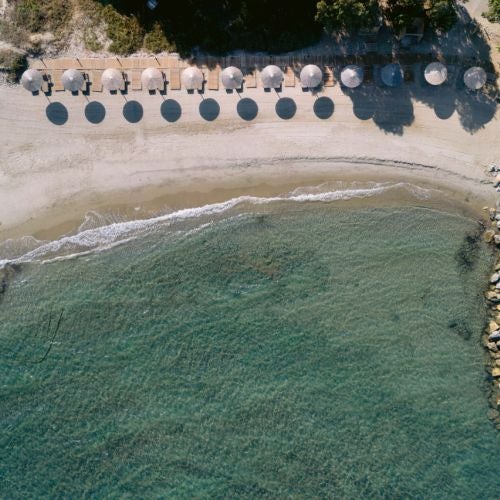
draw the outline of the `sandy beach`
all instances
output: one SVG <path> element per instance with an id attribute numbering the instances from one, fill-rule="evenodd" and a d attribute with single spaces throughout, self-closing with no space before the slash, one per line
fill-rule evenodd
<path id="1" fill-rule="evenodd" d="M 297 186 L 314 185 L 333 180 L 363 180 L 414 179 L 421 183 L 446 185 L 477 205 L 494 203 L 493 179 L 485 174 L 487 165 L 500 159 L 500 129 L 494 101 L 447 86 L 431 88 L 414 83 L 399 89 L 382 91 L 372 85 L 348 95 L 338 86 L 324 89 L 317 97 L 299 88 L 286 88 L 279 94 L 259 88 L 245 90 L 240 94 L 228 94 L 222 90 L 190 95 L 185 91 L 171 91 L 165 96 L 130 91 L 126 96 L 92 92 L 88 98 L 55 91 L 51 97 L 33 96 L 20 87 L 0 87 L 0 133 L 2 137 L 2 154 L 0 160 L 0 240 L 27 235 L 46 238 L 74 230 L 87 212 L 118 213 L 125 217 L 144 216 L 225 199 L 238 194 L 276 194 Z M 55 125 L 47 117 L 47 105 L 58 101 L 67 109 L 68 119 L 63 125 Z M 100 124 L 92 124 L 85 117 L 84 110 L 89 101 L 99 101 L 107 114 Z M 170 123 L 160 114 L 160 105 L 167 99 L 175 100 L 181 108 L 181 117 Z M 129 123 L 122 114 L 126 100 L 140 102 L 144 116 L 136 123 Z M 253 100 L 259 111 L 254 119 L 243 119 L 237 112 L 238 102 L 243 98 Z M 212 122 L 200 116 L 200 104 L 204 100 L 208 110 L 219 114 Z M 291 99 L 280 112 L 293 116 L 289 119 L 279 118 L 276 109 L 279 97 Z M 313 106 L 321 96 L 330 116 L 326 118 Z"/>

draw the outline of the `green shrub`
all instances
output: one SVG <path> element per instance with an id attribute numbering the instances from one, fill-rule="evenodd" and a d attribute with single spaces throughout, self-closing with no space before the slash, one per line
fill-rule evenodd
<path id="1" fill-rule="evenodd" d="M 100 51 L 103 47 L 102 43 L 100 42 L 94 32 L 91 28 L 86 28 L 84 32 L 83 39 L 86 48 L 94 52 Z"/>
<path id="2" fill-rule="evenodd" d="M 317 10 L 316 19 L 328 32 L 339 31 L 351 31 L 366 27 L 371 27 L 377 24 L 379 13 L 379 9 L 378 0 L 320 0 L 317 5 Z"/>
<path id="3" fill-rule="evenodd" d="M 175 46 L 168 41 L 166 37 L 163 29 L 160 23 L 156 22 L 151 30 L 145 35 L 144 40 L 144 47 L 149 51 L 153 53 L 157 53 L 165 51 L 175 51 Z"/>
<path id="4" fill-rule="evenodd" d="M 16 0 L 13 7 L 12 16 L 12 22 L 18 27 L 32 33 L 43 31 L 50 31 L 57 33 L 64 31 L 72 13 L 72 4 L 67 0 Z"/>
<path id="5" fill-rule="evenodd" d="M 426 13 L 432 27 L 439 31 L 447 31 L 454 25 L 457 20 L 456 6 L 454 0 L 432 0 L 430 9 Z"/>
<path id="6" fill-rule="evenodd" d="M 8 71 L 8 79 L 11 81 L 15 81 L 27 67 L 27 63 L 26 58 L 24 55 L 12 50 L 0 50 L 0 66 Z"/>
<path id="7" fill-rule="evenodd" d="M 15 2 L 12 14 L 12 20 L 14 24 L 25 29 L 30 32 L 40 32 L 45 25 L 47 17 L 47 12 L 43 9 L 40 0 L 19 0 Z"/>
<path id="8" fill-rule="evenodd" d="M 500 22 L 500 0 L 489 0 L 489 10 L 483 14 L 490 22 Z"/>
<path id="9" fill-rule="evenodd" d="M 8 42 L 17 47 L 24 47 L 28 43 L 29 39 L 29 35 L 27 31 L 17 26 L 10 22 L 0 19 L 0 38 L 3 40 Z"/>
<path id="10" fill-rule="evenodd" d="M 109 48 L 111 52 L 124 55 L 130 54 L 138 50 L 142 47 L 143 39 L 143 30 L 138 20 L 135 16 L 128 16 L 120 14 L 109 4 L 102 10 L 104 19 L 107 24 L 107 34 L 112 42 Z"/>

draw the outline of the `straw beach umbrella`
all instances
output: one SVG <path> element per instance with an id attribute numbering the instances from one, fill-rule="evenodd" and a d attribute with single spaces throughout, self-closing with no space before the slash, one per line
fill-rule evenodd
<path id="1" fill-rule="evenodd" d="M 141 75 L 142 86 L 148 90 L 162 90 L 164 87 L 164 80 L 162 72 L 156 68 L 148 68 L 143 71 Z"/>
<path id="2" fill-rule="evenodd" d="M 243 81 L 243 74 L 241 70 L 233 66 L 225 68 L 222 72 L 221 77 L 223 85 L 226 89 L 238 89 L 242 87 Z"/>
<path id="3" fill-rule="evenodd" d="M 465 73 L 463 79 L 465 84 L 469 89 L 473 90 L 477 90 L 483 87 L 487 81 L 487 77 L 486 73 L 484 69 L 480 67 L 470 67 Z"/>
<path id="4" fill-rule="evenodd" d="M 109 91 L 116 91 L 121 89 L 123 85 L 123 75 L 119 70 L 115 69 L 106 69 L 102 74 L 101 80 L 103 87 Z"/>
<path id="5" fill-rule="evenodd" d="M 300 80 L 302 88 L 315 88 L 319 86 L 323 79 L 323 75 L 321 69 L 316 65 L 309 64 L 303 67 L 300 73 Z"/>
<path id="6" fill-rule="evenodd" d="M 425 80 L 431 85 L 437 86 L 442 84 L 446 81 L 447 77 L 447 68 L 442 63 L 438 62 L 432 62 L 426 66 L 424 73 Z"/>
<path id="7" fill-rule="evenodd" d="M 199 68 L 195 67 L 189 67 L 184 69 L 181 75 L 182 86 L 188 90 L 202 90 L 203 86 L 204 78 L 203 74 Z"/>
<path id="8" fill-rule="evenodd" d="M 82 73 L 75 69 L 67 69 L 62 75 L 61 80 L 65 90 L 72 92 L 78 92 L 82 87 L 84 82 L 84 78 Z"/>
<path id="9" fill-rule="evenodd" d="M 283 72 L 278 66 L 274 65 L 268 65 L 262 70 L 261 75 L 261 80 L 263 84 L 264 88 L 279 88 L 281 85 L 284 78 Z"/>
<path id="10" fill-rule="evenodd" d="M 399 63 L 391 63 L 383 67 L 381 71 L 381 78 L 384 84 L 389 87 L 398 87 L 403 83 L 404 77 L 403 71 Z"/>
<path id="11" fill-rule="evenodd" d="M 346 87 L 351 88 L 355 88 L 359 86 L 363 82 L 364 76 L 364 70 L 360 67 L 356 65 L 349 65 L 344 67 L 341 73 L 341 83 Z"/>
<path id="12" fill-rule="evenodd" d="M 43 78 L 41 73 L 37 70 L 32 69 L 28 69 L 22 74 L 21 81 L 22 86 L 27 90 L 31 92 L 36 92 L 40 90 L 43 82 Z"/>

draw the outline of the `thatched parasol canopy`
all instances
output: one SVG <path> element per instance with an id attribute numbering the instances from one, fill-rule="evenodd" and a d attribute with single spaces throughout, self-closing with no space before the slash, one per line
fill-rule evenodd
<path id="1" fill-rule="evenodd" d="M 314 88 L 318 87 L 321 83 L 323 79 L 323 75 L 321 69 L 316 65 L 309 64 L 303 67 L 300 73 L 300 80 L 302 88 Z"/>
<path id="2" fill-rule="evenodd" d="M 156 68 L 147 68 L 142 72 L 141 77 L 142 85 L 145 89 L 150 90 L 164 90 L 164 80 L 162 72 Z"/>
<path id="3" fill-rule="evenodd" d="M 226 89 L 241 89 L 243 82 L 243 74 L 240 69 L 233 66 L 231 66 L 224 69 L 221 76 L 223 85 Z"/>
<path id="4" fill-rule="evenodd" d="M 487 77 L 486 73 L 484 69 L 480 67 L 470 67 L 465 73 L 463 79 L 465 84 L 468 88 L 473 90 L 477 90 L 483 87 L 487 81 Z"/>
<path id="5" fill-rule="evenodd" d="M 342 69 L 341 74 L 341 81 L 344 86 L 350 88 L 355 88 L 359 86 L 363 82 L 364 76 L 364 70 L 360 67 L 356 65 L 348 65 Z"/>
<path id="6" fill-rule="evenodd" d="M 67 69 L 62 75 L 61 80 L 65 90 L 72 92 L 78 92 L 82 87 L 84 82 L 84 78 L 82 73 L 75 69 Z"/>
<path id="7" fill-rule="evenodd" d="M 115 91 L 120 90 L 123 86 L 123 82 L 124 82 L 122 73 L 116 69 L 106 69 L 103 73 L 101 78 L 104 88 L 110 91 Z"/>
<path id="8" fill-rule="evenodd" d="M 404 74 L 402 69 L 399 63 L 391 63 L 383 67 L 381 71 L 381 78 L 383 82 L 386 86 L 393 87 L 398 87 L 403 83 L 404 79 Z"/>
<path id="9" fill-rule="evenodd" d="M 283 82 L 284 76 L 282 70 L 278 66 L 274 65 L 268 65 L 262 70 L 261 75 L 261 80 L 263 84 L 264 88 L 279 88 Z"/>
<path id="10" fill-rule="evenodd" d="M 432 62 L 426 66 L 424 73 L 425 80 L 432 85 L 441 85 L 446 81 L 447 77 L 447 68 L 442 63 L 438 62 Z"/>
<path id="11" fill-rule="evenodd" d="M 204 78 L 202 71 L 196 67 L 189 67 L 184 69 L 181 75 L 182 86 L 188 90 L 202 90 L 203 86 Z"/>
<path id="12" fill-rule="evenodd" d="M 43 78 L 41 73 L 37 70 L 33 69 L 28 69 L 22 74 L 21 81 L 22 86 L 27 90 L 31 92 L 36 92 L 40 90 L 43 82 Z"/>

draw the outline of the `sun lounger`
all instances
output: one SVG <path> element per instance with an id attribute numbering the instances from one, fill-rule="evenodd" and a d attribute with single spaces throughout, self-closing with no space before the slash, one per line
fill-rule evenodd
<path id="1" fill-rule="evenodd" d="M 284 75 L 284 86 L 287 87 L 295 87 L 295 74 L 292 68 L 291 67 L 287 67 L 285 72 Z"/>
<path id="2" fill-rule="evenodd" d="M 323 74 L 324 74 L 324 86 L 327 87 L 333 87 L 335 84 L 335 80 L 332 68 L 328 67 L 325 67 Z"/>
<path id="3" fill-rule="evenodd" d="M 55 91 L 64 91 L 64 87 L 62 81 L 62 77 L 63 71 L 61 70 L 52 70 L 51 73 L 51 80 L 53 85 L 52 90 Z"/>
<path id="4" fill-rule="evenodd" d="M 209 70 L 207 86 L 208 90 L 218 90 L 219 88 L 219 70 L 217 69 L 212 69 L 214 70 Z"/>
<path id="5" fill-rule="evenodd" d="M 101 78 L 102 76 L 102 70 L 92 70 L 90 73 L 91 90 L 94 92 L 102 92 L 103 87 Z"/>
<path id="6" fill-rule="evenodd" d="M 178 68 L 171 68 L 170 70 L 169 85 L 170 89 L 173 90 L 180 90 L 181 88 L 180 69 Z"/>
<path id="7" fill-rule="evenodd" d="M 131 90 L 138 91 L 142 90 L 141 70 L 132 70 L 128 73 L 130 74 L 130 78 Z"/>

